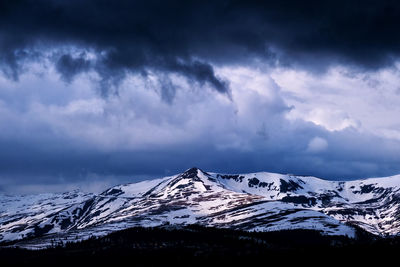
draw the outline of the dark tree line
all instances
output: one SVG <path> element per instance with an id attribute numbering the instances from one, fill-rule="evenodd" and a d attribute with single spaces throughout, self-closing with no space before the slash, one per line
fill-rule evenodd
<path id="1" fill-rule="evenodd" d="M 318 231 L 304 230 L 296 230 L 262 233 L 251 233 L 239 231 L 192 226 L 181 229 L 149 228 L 134 228 L 116 232 L 102 238 L 93 238 L 80 242 L 68 242 L 48 249 L 35 251 L 15 248 L 0 248 L 0 266 L 92 266 L 96 265 L 123 266 L 240 266 L 246 267 L 251 265 L 258 266 L 295 264 L 322 265 L 334 263 L 338 264 L 385 263 L 396 257 L 396 252 L 400 250 L 400 238 L 394 238 L 386 239 L 374 237 L 360 230 L 357 239 L 352 239 L 345 237 L 332 237 L 321 235 Z"/>

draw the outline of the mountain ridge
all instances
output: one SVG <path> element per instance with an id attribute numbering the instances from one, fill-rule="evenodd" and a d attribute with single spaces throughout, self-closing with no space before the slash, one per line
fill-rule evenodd
<path id="1" fill-rule="evenodd" d="M 382 178 L 372 178 L 350 181 L 331 181 L 309 176 L 301 176 L 262 172 L 243 174 L 222 174 L 203 171 L 199 168 L 193 167 L 180 174 L 142 182 L 114 186 L 98 194 L 87 194 L 77 191 L 68 193 L 27 196 L 23 197 L 0 197 L 0 242 L 32 240 L 29 243 L 39 247 L 49 244 L 50 239 L 59 238 L 70 240 L 79 240 L 94 236 L 100 236 L 119 230 L 137 226 L 154 227 L 167 225 L 180 226 L 195 224 L 211 227 L 226 228 L 250 231 L 274 231 L 292 229 L 306 229 L 319 231 L 326 235 L 343 235 L 355 238 L 355 227 L 359 227 L 373 234 L 383 236 L 391 236 L 400 234 L 400 175 Z"/>

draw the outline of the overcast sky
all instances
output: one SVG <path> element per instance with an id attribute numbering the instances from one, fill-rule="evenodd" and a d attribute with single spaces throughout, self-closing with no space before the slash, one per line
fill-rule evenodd
<path id="1" fill-rule="evenodd" d="M 264 1 L 186 1 L 17 0 L 0 2 L 0 191 L 15 193 L 59 191 L 74 189 L 97 191 L 111 185 L 175 174 L 196 166 L 208 171 L 230 173 L 264 171 L 312 175 L 328 179 L 342 180 L 378 176 L 387 176 L 400 173 L 400 6 L 397 1 Z"/>

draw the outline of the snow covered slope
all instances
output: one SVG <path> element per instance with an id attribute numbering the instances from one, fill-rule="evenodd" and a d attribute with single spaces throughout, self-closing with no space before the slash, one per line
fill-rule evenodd
<path id="1" fill-rule="evenodd" d="M 101 235 L 134 226 L 155 226 L 200 224 L 206 226 L 222 227 L 252 231 L 273 231 L 285 229 L 316 229 L 328 235 L 346 235 L 351 237 L 355 236 L 354 224 L 374 234 L 383 235 L 396 235 L 400 233 L 400 176 L 341 182 L 324 180 L 313 177 L 287 175 L 263 172 L 237 175 L 208 173 L 196 168 L 192 168 L 181 174 L 165 178 L 137 183 L 115 186 L 98 195 L 86 194 L 75 191 L 70 193 L 15 197 L 0 196 L 0 242 L 24 239 L 29 239 L 36 244 L 42 245 L 61 237 L 65 240 L 79 240 L 95 235 Z"/>

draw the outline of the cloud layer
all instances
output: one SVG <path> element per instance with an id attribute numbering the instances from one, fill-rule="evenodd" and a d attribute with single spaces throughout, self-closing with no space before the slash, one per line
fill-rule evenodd
<path id="1" fill-rule="evenodd" d="M 105 83 L 119 80 L 126 72 L 145 73 L 150 69 L 182 74 L 200 83 L 208 83 L 218 91 L 224 93 L 229 90 L 226 83 L 215 75 L 211 64 L 241 63 L 258 60 L 285 66 L 301 66 L 316 70 L 340 63 L 351 64 L 364 69 L 373 69 L 393 64 L 400 51 L 400 38 L 397 33 L 400 22 L 400 9 L 396 1 L 365 1 L 361 4 L 357 1 L 266 1 L 124 1 L 91 1 L 20 0 L 16 1 L 3 1 L 0 7 L 0 22 L 2 26 L 0 34 L 0 57 L 5 74 L 17 80 L 27 61 L 35 61 L 51 56 L 65 80 L 69 81 L 78 73 L 94 69 L 101 75 Z M 56 49 L 52 55 L 44 53 L 50 49 Z"/>
<path id="2" fill-rule="evenodd" d="M 114 182 L 123 182 L 176 173 L 192 166 L 198 166 L 207 170 L 225 172 L 271 171 L 312 175 L 335 179 L 348 179 L 400 173 L 400 122 L 396 115 L 400 99 L 398 58 L 400 41 L 397 30 L 400 25 L 400 7 L 393 1 L 364 1 L 362 5 L 355 1 L 284 1 L 264 3 L 256 1 L 82 1 L 3 1 L 0 5 L 0 134 L 0 191 L 43 191 L 66 187 L 99 188 Z"/>

